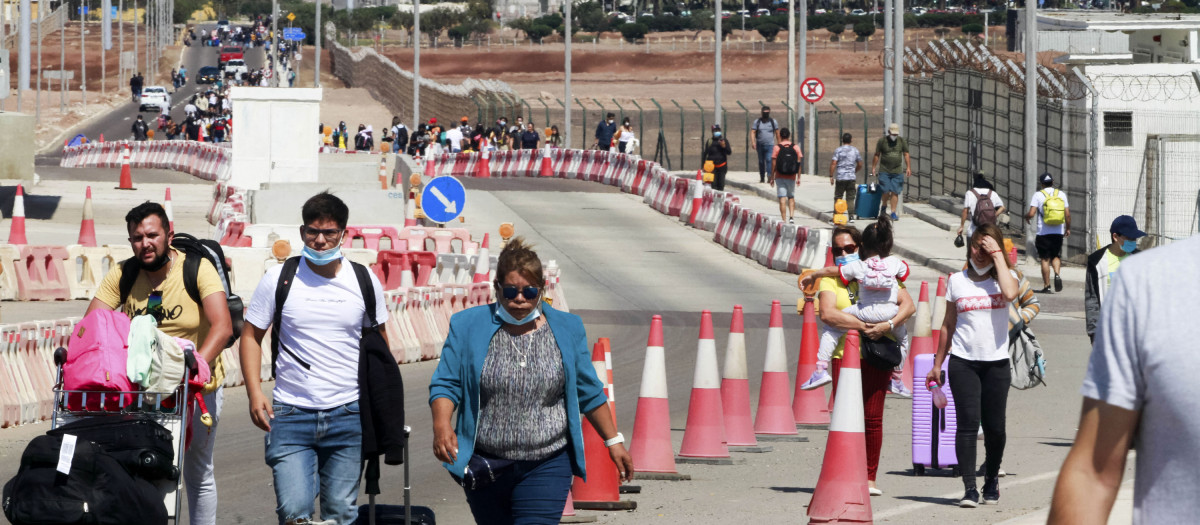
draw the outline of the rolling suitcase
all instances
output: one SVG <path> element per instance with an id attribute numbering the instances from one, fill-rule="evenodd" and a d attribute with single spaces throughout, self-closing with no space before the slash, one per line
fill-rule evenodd
<path id="1" fill-rule="evenodd" d="M 948 365 L 944 362 L 942 369 L 947 379 L 942 389 L 949 401 L 945 409 L 937 409 L 933 402 L 931 391 L 925 388 L 924 384 L 914 384 L 912 403 L 912 461 L 915 475 L 924 476 L 926 468 L 942 469 L 952 468 L 951 476 L 959 476 L 955 448 L 956 418 L 954 400 L 948 384 L 952 379 L 946 371 Z M 913 377 L 922 383 L 933 366 L 934 354 L 923 354 L 914 357 Z"/>
<path id="2" fill-rule="evenodd" d="M 862 219 L 872 219 L 877 217 L 880 209 L 883 192 L 881 188 L 876 184 L 861 184 L 857 186 L 856 203 L 854 213 L 857 218 Z"/>
<path id="3" fill-rule="evenodd" d="M 428 507 L 411 505 L 410 465 L 408 440 L 411 427 L 405 425 L 405 442 L 403 463 L 404 475 L 404 484 L 403 493 L 404 505 L 380 505 L 375 503 L 375 498 L 373 494 L 369 495 L 370 503 L 360 506 L 355 525 L 436 525 L 434 511 Z"/>

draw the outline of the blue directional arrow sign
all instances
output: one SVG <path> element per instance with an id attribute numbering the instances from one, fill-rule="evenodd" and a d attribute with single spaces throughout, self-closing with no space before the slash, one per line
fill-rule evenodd
<path id="1" fill-rule="evenodd" d="M 465 189 L 461 182 L 451 176 L 435 177 L 427 184 L 422 192 L 422 209 L 426 217 L 432 221 L 441 224 L 451 222 L 460 216 L 465 206 Z"/>

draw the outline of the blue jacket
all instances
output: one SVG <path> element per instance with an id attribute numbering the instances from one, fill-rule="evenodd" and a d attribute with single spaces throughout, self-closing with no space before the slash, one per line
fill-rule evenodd
<path id="1" fill-rule="evenodd" d="M 444 397 L 452 401 L 457 409 L 456 431 L 458 443 L 457 461 L 443 464 L 455 476 L 462 476 L 474 451 L 477 424 L 480 411 L 480 379 L 491 339 L 503 324 L 494 314 L 498 304 L 475 306 L 453 315 L 450 322 L 448 335 L 442 350 L 441 359 L 431 379 L 429 401 Z M 568 451 L 575 476 L 586 478 L 585 460 L 580 413 L 587 413 L 608 401 L 592 363 L 583 322 L 578 316 L 553 309 L 549 304 L 542 304 L 542 313 L 554 336 L 562 354 L 566 384 L 565 389 L 565 404 L 567 408 L 568 438 Z"/>

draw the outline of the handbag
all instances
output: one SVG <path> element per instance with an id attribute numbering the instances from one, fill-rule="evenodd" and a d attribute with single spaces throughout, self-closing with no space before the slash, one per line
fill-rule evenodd
<path id="1" fill-rule="evenodd" d="M 885 371 L 891 371 L 903 361 L 899 342 L 887 337 L 883 337 L 878 340 L 872 340 L 860 331 L 860 348 L 863 361 L 875 368 Z"/>
<path id="2" fill-rule="evenodd" d="M 955 247 L 960 248 L 961 248 L 966 245 L 962 234 L 958 234 L 954 240 L 953 242 Z"/>
<path id="3" fill-rule="evenodd" d="M 514 460 L 491 457 L 486 457 L 476 453 L 469 461 L 463 476 L 459 477 L 452 474 L 453 479 L 467 490 L 478 490 L 486 487 L 496 480 L 504 471 L 515 464 Z"/>

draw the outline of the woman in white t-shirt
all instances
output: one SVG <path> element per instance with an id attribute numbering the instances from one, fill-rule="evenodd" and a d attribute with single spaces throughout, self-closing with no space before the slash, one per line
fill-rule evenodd
<path id="1" fill-rule="evenodd" d="M 981 496 L 976 486 L 976 454 L 977 430 L 982 422 L 986 454 L 983 499 L 985 504 L 996 504 L 999 498 L 998 478 L 1005 445 L 1005 417 L 1007 397 L 1011 381 L 1008 348 L 1008 306 L 1018 295 L 1018 282 L 1014 272 L 1010 270 L 1002 247 L 1004 238 L 996 225 L 982 225 L 977 228 L 967 244 L 969 269 L 950 275 L 946 296 L 947 308 L 933 368 L 925 380 L 942 386 L 947 380 L 940 370 L 949 353 L 948 375 L 955 405 L 957 426 L 955 443 L 958 466 L 962 473 L 965 493 L 959 507 L 976 507 Z"/>
<path id="2" fill-rule="evenodd" d="M 623 121 L 621 128 L 618 130 L 616 138 L 619 145 L 618 152 L 628 154 L 632 154 L 633 150 L 632 146 L 633 142 L 636 138 L 630 119 L 627 116 Z"/>

